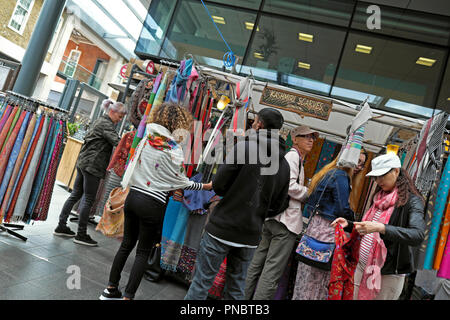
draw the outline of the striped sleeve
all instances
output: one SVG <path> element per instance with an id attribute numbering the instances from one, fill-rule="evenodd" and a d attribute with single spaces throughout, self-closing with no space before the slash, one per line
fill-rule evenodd
<path id="1" fill-rule="evenodd" d="M 194 182 L 191 186 L 184 188 L 184 190 L 202 190 L 203 186 L 203 184 L 202 183 L 198 183 Z"/>

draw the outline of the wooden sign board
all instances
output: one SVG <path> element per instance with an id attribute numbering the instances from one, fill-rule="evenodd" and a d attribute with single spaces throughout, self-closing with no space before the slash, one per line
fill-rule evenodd
<path id="1" fill-rule="evenodd" d="M 297 113 L 303 116 L 313 117 L 327 121 L 329 118 L 332 108 L 332 101 L 310 97 L 299 94 L 269 87 L 265 87 L 261 96 L 260 103 L 269 106 Z"/>

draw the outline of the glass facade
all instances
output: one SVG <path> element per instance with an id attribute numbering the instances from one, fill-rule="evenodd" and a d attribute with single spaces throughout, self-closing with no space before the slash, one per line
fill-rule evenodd
<path id="1" fill-rule="evenodd" d="M 363 1 L 345 0 L 208 0 L 204 0 L 213 19 L 238 59 L 236 71 L 243 76 L 252 73 L 257 79 L 358 104 L 367 98 L 372 107 L 418 117 L 431 117 L 435 109 L 450 112 L 450 17 L 386 6 L 378 6 L 380 12 L 379 29 L 369 28 L 368 20 L 373 22 L 374 14 L 367 8 L 372 4 Z M 214 26 L 200 0 L 152 0 L 135 52 L 141 58 L 161 57 L 179 61 L 191 53 L 200 64 L 222 69 L 224 54 L 229 50 Z"/>

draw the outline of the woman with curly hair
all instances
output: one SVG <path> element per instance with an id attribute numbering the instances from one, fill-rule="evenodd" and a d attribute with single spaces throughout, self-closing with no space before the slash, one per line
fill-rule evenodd
<path id="1" fill-rule="evenodd" d="M 159 107 L 153 109 L 147 122 L 144 138 L 140 141 L 135 154 L 130 160 L 122 181 L 122 188 L 130 188 L 124 207 L 124 236 L 111 268 L 108 286 L 101 295 L 100 300 L 122 299 L 122 294 L 118 288 L 122 271 L 129 255 L 138 242 L 136 256 L 123 297 L 123 299 L 129 300 L 133 299 L 144 274 L 150 252 L 154 244 L 159 242 L 167 203 L 170 191 L 181 189 L 188 190 L 212 190 L 212 183 L 206 184 L 192 182 L 186 177 L 183 165 L 184 154 L 180 144 L 183 137 L 188 134 L 193 122 L 192 116 L 186 108 L 173 104 L 164 104 Z"/>
<path id="2" fill-rule="evenodd" d="M 398 156 L 391 154 L 386 154 L 372 160 L 372 171 L 366 176 L 372 176 L 377 184 L 377 188 L 371 208 L 366 212 L 361 222 L 352 223 L 343 218 L 336 219 L 332 224 L 334 227 L 338 223 L 348 231 L 352 231 L 354 226 L 362 237 L 359 252 L 359 260 L 354 277 L 354 300 L 398 300 L 403 288 L 406 274 L 413 272 L 414 265 L 410 248 L 420 245 L 424 238 L 425 225 L 424 216 L 424 199 L 417 190 L 412 180 L 406 171 L 401 168 L 401 162 Z"/>

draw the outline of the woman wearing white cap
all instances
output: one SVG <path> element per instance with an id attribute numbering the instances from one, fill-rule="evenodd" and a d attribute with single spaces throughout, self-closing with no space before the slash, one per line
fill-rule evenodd
<path id="1" fill-rule="evenodd" d="M 398 300 L 403 288 L 406 274 L 413 272 L 413 263 L 410 248 L 421 244 L 424 238 L 425 225 L 424 216 L 424 201 L 407 172 L 401 168 L 401 160 L 394 154 L 386 154 L 372 160 L 372 171 L 366 176 L 373 176 L 378 186 L 371 208 L 366 212 L 361 222 L 350 222 L 343 218 L 336 219 L 331 225 L 335 227 L 338 222 L 347 231 L 351 231 L 354 226 L 362 237 L 359 252 L 359 260 L 354 277 L 355 288 L 354 293 L 354 300 Z"/>

